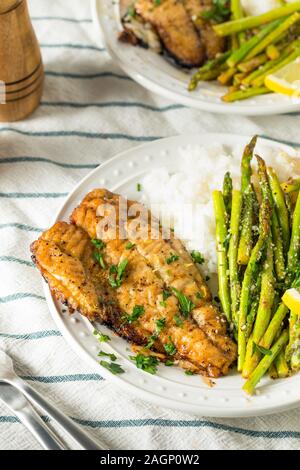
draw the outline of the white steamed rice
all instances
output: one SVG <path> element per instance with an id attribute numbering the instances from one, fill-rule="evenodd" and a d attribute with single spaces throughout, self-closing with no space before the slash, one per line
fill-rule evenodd
<path id="1" fill-rule="evenodd" d="M 235 188 L 240 188 L 240 165 L 242 149 L 237 147 L 230 155 L 222 145 L 213 145 L 209 148 L 204 148 L 200 146 L 192 146 L 180 150 L 177 157 L 176 172 L 171 173 L 164 167 L 153 169 L 144 179 L 142 183 L 143 191 L 142 201 L 149 207 L 156 216 L 161 218 L 164 225 L 170 219 L 170 225 L 175 227 L 176 236 L 184 240 L 188 250 L 198 249 L 203 255 L 205 260 L 203 268 L 205 274 L 215 274 L 217 270 L 217 260 L 215 234 L 215 225 L 212 200 L 212 191 L 222 188 L 224 174 L 229 170 L 233 178 Z M 265 158 L 268 166 L 274 167 L 283 182 L 291 176 L 296 177 L 300 175 L 300 161 L 292 158 L 282 151 L 277 151 L 264 147 L 262 150 L 258 144 L 256 151 Z"/>

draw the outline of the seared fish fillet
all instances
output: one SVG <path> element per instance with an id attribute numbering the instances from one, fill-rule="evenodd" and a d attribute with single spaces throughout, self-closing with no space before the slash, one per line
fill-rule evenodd
<path id="1" fill-rule="evenodd" d="M 117 265 L 126 258 L 128 262 L 124 279 L 120 287 L 109 292 L 107 299 L 112 297 L 121 311 L 130 314 L 136 305 L 144 306 L 144 314 L 135 322 L 130 325 L 142 339 L 138 344 L 145 344 L 151 335 L 156 332 L 156 320 L 166 319 L 166 325 L 155 342 L 154 349 L 159 352 L 164 352 L 164 345 L 171 341 L 176 347 L 175 359 L 191 362 L 197 372 L 212 377 L 217 377 L 227 373 L 236 357 L 236 346 L 226 332 L 226 321 L 211 300 L 211 294 L 200 273 L 182 243 L 174 237 L 166 240 L 162 236 L 154 240 L 150 238 L 148 223 L 151 215 L 143 206 L 132 201 L 126 201 L 121 197 L 106 190 L 98 189 L 88 194 L 78 208 L 75 209 L 71 217 L 71 222 L 84 231 L 93 239 L 99 235 L 99 226 L 104 219 L 99 213 L 99 207 L 105 207 L 105 218 L 109 217 L 114 208 L 118 215 L 120 206 L 128 203 L 128 214 L 118 217 L 117 226 L 125 239 L 120 239 L 115 233 L 113 240 L 105 239 L 106 245 L 102 255 L 106 266 Z M 187 317 L 179 314 L 180 306 L 176 293 L 180 292 L 195 305 Z M 146 226 L 146 236 L 136 239 L 137 226 L 143 231 Z M 102 276 L 106 277 L 106 283 L 101 279 L 102 285 L 109 286 L 108 270 L 102 270 Z M 183 324 L 178 326 L 175 320 L 179 315 Z M 175 259 L 170 265 L 167 261 L 172 255 Z M 141 225 L 139 217 L 144 212 L 144 219 Z M 107 228 L 106 238 L 112 235 Z M 168 298 L 163 298 L 166 291 L 170 294 Z M 127 249 L 130 241 L 132 248 Z M 131 213 L 133 208 L 138 213 Z M 101 319 L 103 314 L 99 313 Z"/>
<path id="2" fill-rule="evenodd" d="M 95 258 L 97 249 L 91 239 L 97 238 L 97 224 L 105 219 L 98 215 L 100 206 L 105 205 L 105 216 L 108 217 L 111 206 L 118 209 L 121 203 L 126 202 L 122 198 L 105 190 L 98 189 L 88 194 L 79 207 L 75 209 L 71 217 L 72 223 L 58 222 L 30 246 L 34 261 L 48 283 L 51 290 L 56 297 L 91 320 L 99 321 L 113 329 L 116 333 L 133 343 L 143 346 L 147 344 L 151 336 L 157 332 L 157 320 L 163 320 L 164 326 L 153 345 L 153 351 L 166 354 L 164 346 L 171 343 L 175 348 L 172 357 L 195 372 L 211 377 L 218 377 L 227 373 L 236 358 L 236 346 L 226 333 L 226 322 L 216 307 L 212 304 L 209 291 L 198 269 L 194 264 L 189 254 L 179 240 L 173 238 L 169 240 L 133 239 L 132 234 L 138 216 L 131 215 L 127 224 L 127 215 L 118 219 L 118 227 L 126 232 L 127 239 L 105 240 L 105 246 L 101 252 L 104 264 L 104 269 Z M 119 287 L 112 287 L 110 280 L 110 266 L 117 265 L 126 258 L 128 262 L 123 280 Z M 173 287 L 193 302 L 194 306 L 189 315 L 180 314 L 180 307 Z M 143 312 L 137 320 L 129 323 L 124 318 L 132 313 L 135 306 L 143 306 Z M 146 231 L 150 213 L 140 205 L 136 207 L 145 213 Z M 171 253 L 179 258 L 170 264 L 166 262 Z M 128 204 L 129 210 L 135 207 L 131 200 Z M 165 298 L 166 291 L 169 296 Z"/>
<path id="3" fill-rule="evenodd" d="M 193 23 L 183 5 L 179 0 L 164 0 L 158 5 L 154 5 L 153 0 L 135 0 L 134 7 L 137 15 L 143 19 L 145 23 L 150 24 L 157 33 L 165 48 L 169 53 L 180 64 L 187 67 L 193 67 L 200 66 L 203 62 L 205 58 L 205 49 Z"/>

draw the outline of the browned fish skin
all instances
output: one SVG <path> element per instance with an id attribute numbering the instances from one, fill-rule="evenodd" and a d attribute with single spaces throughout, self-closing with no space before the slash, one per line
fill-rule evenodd
<path id="1" fill-rule="evenodd" d="M 53 294 L 60 300 L 67 303 L 71 309 L 79 311 L 91 321 L 98 319 L 104 324 L 112 328 L 120 335 L 137 344 L 143 344 L 147 341 L 148 333 L 138 326 L 134 329 L 122 321 L 122 316 L 125 312 L 120 310 L 116 297 L 116 290 L 111 287 L 107 280 L 107 274 L 94 259 L 95 248 L 86 232 L 74 225 L 63 222 L 57 222 L 54 226 L 42 234 L 40 238 L 31 245 L 32 258 L 47 282 Z"/>
<path id="2" fill-rule="evenodd" d="M 163 317 L 167 319 L 167 328 L 163 330 L 155 344 L 156 350 L 161 351 L 170 336 L 177 349 L 177 358 L 187 360 L 197 366 L 199 371 L 212 377 L 216 377 L 227 373 L 236 356 L 236 346 L 226 333 L 226 323 L 216 307 L 211 302 L 210 293 L 197 268 L 193 263 L 191 257 L 180 241 L 175 239 L 143 240 L 132 238 L 132 227 L 135 223 L 135 218 L 131 217 L 125 228 L 127 239 L 123 241 L 119 240 L 106 241 L 105 258 L 108 265 L 117 264 L 125 257 L 129 259 L 127 275 L 117 293 L 119 305 L 127 312 L 131 312 L 135 304 L 145 306 L 145 312 L 139 321 L 146 330 L 153 333 L 155 329 L 155 321 Z M 106 190 L 99 189 L 93 191 L 87 195 L 79 207 L 75 209 L 71 217 L 71 221 L 88 232 L 91 238 L 97 237 L 96 226 L 102 220 L 96 213 L 99 206 L 109 203 L 113 207 L 118 208 L 120 199 L 118 195 L 113 194 Z M 195 306 L 189 318 L 185 320 L 181 329 L 174 324 L 174 317 L 179 311 L 178 301 L 174 295 L 170 296 L 162 307 L 162 291 L 171 288 L 175 288 L 191 300 Z M 178 255 L 179 259 L 170 265 L 165 262 L 170 253 Z M 129 240 L 136 245 L 132 250 L 125 250 Z M 133 205 L 133 201 L 129 201 L 129 206 Z M 119 219 L 118 223 L 122 225 L 123 221 Z"/>
<path id="3" fill-rule="evenodd" d="M 216 55 L 224 51 L 226 43 L 226 40 L 216 34 L 211 23 L 202 19 L 201 18 L 201 14 L 211 9 L 213 2 L 212 0 L 183 0 L 183 4 L 194 23 L 205 46 L 206 56 L 208 59 L 212 59 L 216 57 Z"/>
<path id="4" fill-rule="evenodd" d="M 181 2 L 177 0 L 163 0 L 160 5 L 155 6 L 152 0 L 136 0 L 134 5 L 137 13 L 147 22 L 151 23 L 157 31 L 160 38 L 165 48 L 176 60 L 180 64 L 187 67 L 193 67 L 200 66 L 205 59 L 205 49 L 187 12 Z"/>

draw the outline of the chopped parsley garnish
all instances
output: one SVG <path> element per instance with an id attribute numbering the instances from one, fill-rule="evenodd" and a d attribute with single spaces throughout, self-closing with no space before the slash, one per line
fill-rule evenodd
<path id="1" fill-rule="evenodd" d="M 105 247 L 106 246 L 104 242 L 102 240 L 96 239 L 92 239 L 91 241 L 98 251 L 94 252 L 93 257 L 94 255 L 94 258 L 100 265 L 102 269 L 105 269 L 106 267 L 103 257 L 102 253 L 100 253 Z"/>
<path id="2" fill-rule="evenodd" d="M 106 245 L 102 240 L 96 239 L 92 239 L 91 241 L 96 248 L 100 250 L 104 249 Z"/>
<path id="3" fill-rule="evenodd" d="M 100 351 L 98 354 L 99 357 L 104 357 L 102 356 L 109 357 L 112 362 L 116 361 L 117 357 L 113 354 L 111 353 L 107 353 L 103 351 Z"/>
<path id="4" fill-rule="evenodd" d="M 172 288 L 179 302 L 180 309 L 184 316 L 187 317 L 195 306 L 192 301 L 188 299 L 185 295 L 178 291 L 176 288 Z"/>
<path id="5" fill-rule="evenodd" d="M 138 319 L 144 312 L 144 307 L 140 305 L 135 305 L 132 311 L 132 314 L 130 315 L 125 315 L 122 317 L 125 322 L 129 324 L 133 323 L 133 322 L 138 320 Z"/>
<path id="6" fill-rule="evenodd" d="M 259 345 L 254 342 L 253 343 L 253 352 L 257 351 L 263 354 L 264 356 L 267 355 L 269 356 L 272 355 L 272 351 L 263 347 Z"/>
<path id="7" fill-rule="evenodd" d="M 164 345 L 164 348 L 167 354 L 171 356 L 175 354 L 176 354 L 177 350 L 173 342 L 172 341 L 170 336 L 169 335 L 169 340 L 170 342 Z"/>
<path id="8" fill-rule="evenodd" d="M 145 349 L 151 349 L 153 346 L 158 337 L 159 336 L 155 333 L 153 334 L 152 334 L 149 338 L 147 343 L 145 347 Z"/>
<path id="9" fill-rule="evenodd" d="M 166 306 L 167 306 L 165 301 L 161 301 L 159 302 L 162 307 L 166 308 Z"/>
<path id="10" fill-rule="evenodd" d="M 102 360 L 101 362 L 100 360 L 100 365 L 101 365 L 107 369 L 114 375 L 116 375 L 121 374 L 125 372 L 124 370 L 119 364 L 115 363 L 111 363 Z"/>
<path id="11" fill-rule="evenodd" d="M 130 250 L 136 245 L 134 244 L 130 242 L 125 246 L 126 250 Z"/>
<path id="12" fill-rule="evenodd" d="M 160 361 L 156 358 L 157 357 L 144 355 L 140 353 L 135 356 L 130 356 L 130 359 L 135 362 L 137 368 L 138 368 L 153 375 L 157 372 L 157 367 Z"/>
<path id="13" fill-rule="evenodd" d="M 171 253 L 169 257 L 166 259 L 166 263 L 169 265 L 173 263 L 174 262 L 179 260 L 179 256 L 175 254 Z"/>
<path id="14" fill-rule="evenodd" d="M 203 296 L 201 292 L 197 292 L 196 294 L 196 298 L 199 299 L 203 299 Z"/>
<path id="15" fill-rule="evenodd" d="M 166 324 L 166 318 L 163 318 L 158 320 L 157 319 L 156 324 L 158 334 L 160 333 L 165 326 Z"/>
<path id="16" fill-rule="evenodd" d="M 128 262 L 128 261 L 127 257 L 120 262 L 118 266 L 114 265 L 113 264 L 110 268 L 109 275 L 109 280 L 110 284 L 113 288 L 117 288 L 121 285 Z"/>
<path id="17" fill-rule="evenodd" d="M 111 340 L 111 338 L 107 335 L 100 332 L 96 330 L 94 330 L 93 334 L 94 334 L 99 342 L 107 342 Z"/>
<path id="18" fill-rule="evenodd" d="M 138 192 L 141 192 L 142 188 L 142 187 L 141 183 L 137 183 L 137 187 L 136 187 Z"/>
<path id="19" fill-rule="evenodd" d="M 157 339 L 158 339 L 159 335 L 166 324 L 166 320 L 167 319 L 163 318 L 156 321 L 156 331 L 150 336 L 147 345 L 144 347 L 147 349 L 151 349 Z"/>
<path id="20" fill-rule="evenodd" d="M 161 0 L 153 0 L 154 6 L 156 6 L 156 7 L 160 5 L 161 5 Z"/>
<path id="21" fill-rule="evenodd" d="M 134 18 L 136 15 L 136 11 L 134 5 L 129 5 L 128 10 L 127 8 L 127 13 L 130 17 Z"/>
<path id="22" fill-rule="evenodd" d="M 173 316 L 176 325 L 178 326 L 182 326 L 183 322 L 179 315 L 174 315 L 174 318 Z"/>
<path id="23" fill-rule="evenodd" d="M 191 252 L 191 256 L 194 262 L 194 263 L 203 264 L 204 262 L 205 261 L 203 255 L 198 251 L 194 250 Z"/>
<path id="24" fill-rule="evenodd" d="M 163 293 L 163 300 L 166 301 L 172 294 L 170 291 L 164 290 Z"/>
<path id="25" fill-rule="evenodd" d="M 202 12 L 201 17 L 205 19 L 206 20 L 212 20 L 218 23 L 222 23 L 223 21 L 227 19 L 230 14 L 230 11 L 229 4 L 228 0 L 213 0 L 211 9 L 210 9 L 206 11 Z"/>
<path id="26" fill-rule="evenodd" d="M 195 375 L 194 371 L 190 370 L 186 370 L 185 373 L 186 375 L 191 376 Z"/>
<path id="27" fill-rule="evenodd" d="M 99 252 L 94 252 L 94 259 L 98 262 L 102 269 L 105 269 L 106 267 L 103 257 L 103 255 Z"/>
<path id="28" fill-rule="evenodd" d="M 174 365 L 174 361 L 170 360 L 166 360 L 164 364 L 166 365 L 164 366 L 170 367 Z"/>

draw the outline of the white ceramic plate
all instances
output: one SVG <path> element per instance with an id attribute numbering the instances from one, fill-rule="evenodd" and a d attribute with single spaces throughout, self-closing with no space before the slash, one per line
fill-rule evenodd
<path id="1" fill-rule="evenodd" d="M 300 375 L 274 382 L 265 377 L 259 388 L 260 394 L 252 397 L 246 396 L 242 391 L 243 380 L 234 370 L 229 376 L 216 380 L 216 385 L 210 389 L 199 376 L 186 376 L 180 368 L 159 366 L 158 374 L 154 376 L 137 369 L 128 358 L 131 353 L 127 342 L 114 335 L 105 327 L 100 329 L 111 336 L 111 341 L 100 345 L 93 335 L 93 327 L 86 319 L 77 314 L 70 316 L 60 304 L 53 299 L 45 283 L 46 298 L 53 317 L 63 335 L 77 354 L 102 375 L 127 389 L 133 394 L 158 405 L 186 411 L 203 416 L 236 417 L 267 414 L 293 407 L 300 403 Z M 219 134 L 207 134 L 198 136 L 179 136 L 160 140 L 127 151 L 106 162 L 91 173 L 77 186 L 64 203 L 55 220 L 67 219 L 74 208 L 90 190 L 99 187 L 104 187 L 133 199 L 139 199 L 140 195 L 136 190 L 136 186 L 150 169 L 163 166 L 174 172 L 178 153 L 183 146 L 198 145 L 211 147 L 212 142 L 223 144 L 230 151 L 238 145 L 242 147 L 251 139 L 247 137 Z M 99 349 L 115 353 L 118 357 L 118 361 L 126 371 L 123 375 L 114 376 L 98 364 L 97 353 Z M 282 149 L 293 156 L 296 152 L 291 148 L 265 140 L 259 140 L 258 151 L 263 155 L 263 147 Z"/>
<path id="2" fill-rule="evenodd" d="M 120 21 L 118 0 L 91 0 L 94 23 L 97 31 L 112 57 L 128 75 L 144 87 L 162 96 L 173 100 L 184 105 L 216 113 L 225 113 L 245 115 L 270 115 L 300 111 L 300 99 L 296 101 L 283 95 L 271 94 L 233 103 L 223 103 L 220 98 L 224 94 L 224 87 L 214 82 L 203 82 L 195 92 L 187 92 L 187 86 L 189 79 L 188 74 L 170 64 L 161 56 L 148 50 L 119 42 L 117 38 L 119 33 L 122 29 Z"/>

